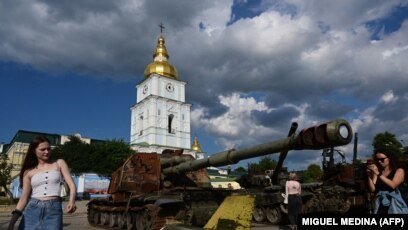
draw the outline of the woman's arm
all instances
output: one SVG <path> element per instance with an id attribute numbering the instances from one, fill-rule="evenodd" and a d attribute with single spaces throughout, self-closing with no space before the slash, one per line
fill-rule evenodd
<path id="1" fill-rule="evenodd" d="M 29 171 L 27 169 L 24 173 L 23 179 L 23 183 L 22 188 L 23 186 L 23 191 L 21 196 L 16 206 L 16 208 L 12 213 L 12 217 L 9 223 L 7 230 L 14 230 L 14 226 L 17 221 L 23 213 L 23 209 L 24 210 L 29 198 L 31 191 L 31 184 L 30 179 L 31 181 L 31 175 L 29 175 Z"/>
<path id="2" fill-rule="evenodd" d="M 383 174 L 378 175 L 378 179 L 382 180 L 384 183 L 392 189 L 394 189 L 398 187 L 402 182 L 403 184 L 405 174 L 404 169 L 400 168 L 398 168 L 392 180 L 387 178 L 386 176 L 382 175 Z"/>
<path id="3" fill-rule="evenodd" d="M 16 209 L 20 211 L 23 211 L 29 199 L 31 192 L 31 175 L 30 175 L 28 170 L 24 172 L 22 190 L 22 194 L 16 206 Z"/>
<path id="4" fill-rule="evenodd" d="M 375 185 L 377 178 L 376 174 L 373 179 L 371 176 L 368 176 L 368 184 L 370 192 L 375 192 Z"/>
<path id="5" fill-rule="evenodd" d="M 368 179 L 368 184 L 370 192 L 375 192 L 375 185 L 378 179 L 378 175 L 380 174 L 378 169 L 376 165 L 375 164 L 371 164 L 367 166 Z"/>
<path id="6" fill-rule="evenodd" d="M 301 185 L 298 181 L 299 190 L 298 188 L 299 195 L 301 195 Z"/>
<path id="7" fill-rule="evenodd" d="M 75 204 L 76 192 L 76 188 L 73 180 L 69 171 L 68 165 L 66 163 L 63 159 L 58 159 L 57 162 L 60 167 L 61 172 L 64 178 L 64 179 L 68 186 L 70 191 L 70 195 L 69 202 L 67 206 L 67 209 L 68 213 L 72 213 L 74 212 L 76 208 Z"/>

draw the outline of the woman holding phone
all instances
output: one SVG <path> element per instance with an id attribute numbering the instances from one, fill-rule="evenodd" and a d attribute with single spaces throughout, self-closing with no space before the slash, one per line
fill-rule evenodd
<path id="1" fill-rule="evenodd" d="M 375 193 L 374 214 L 391 214 L 408 213 L 407 205 L 402 198 L 398 188 L 404 181 L 405 172 L 403 168 L 398 165 L 398 160 L 391 148 L 382 147 L 374 150 L 373 158 L 373 162 L 368 161 L 367 167 L 368 177 L 368 185 L 371 192 Z"/>

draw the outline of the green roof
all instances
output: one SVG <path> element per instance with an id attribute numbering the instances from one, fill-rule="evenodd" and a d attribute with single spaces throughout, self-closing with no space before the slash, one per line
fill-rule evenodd
<path id="1" fill-rule="evenodd" d="M 8 148 L 15 142 L 27 143 L 31 143 L 31 142 L 35 137 L 39 136 L 43 136 L 50 140 L 50 145 L 55 146 L 61 143 L 61 135 L 59 134 L 53 134 L 41 132 L 37 132 L 24 130 L 18 130 L 17 132 L 11 141 L 10 144 L 6 144 L 3 149 L 3 152 L 7 152 Z M 105 142 L 104 140 L 91 139 L 91 144 L 93 144 Z"/>
<path id="2" fill-rule="evenodd" d="M 36 137 L 39 136 L 44 136 L 49 139 L 51 145 L 56 145 L 60 143 L 60 138 L 61 136 L 57 134 L 51 134 L 47 133 L 37 132 L 22 130 L 18 130 L 17 132 L 9 144 L 6 144 L 3 149 L 3 152 L 6 153 L 11 146 L 12 146 L 14 142 L 29 143 Z"/>
<path id="3" fill-rule="evenodd" d="M 131 144 L 133 145 L 146 146 L 151 146 L 146 142 L 139 142 L 141 143 Z"/>
<path id="4" fill-rule="evenodd" d="M 57 134 L 52 134 L 40 132 L 36 132 L 23 130 L 18 130 L 18 131 L 15 135 L 10 143 L 11 144 L 15 142 L 30 143 L 33 139 L 34 138 L 38 136 L 44 136 L 50 140 L 50 144 L 52 145 L 56 145 L 60 143 L 61 135 Z"/>
<path id="5" fill-rule="evenodd" d="M 151 146 L 160 147 L 174 149 L 179 149 L 190 150 L 194 150 L 190 148 L 185 148 L 170 146 L 163 145 L 157 144 L 150 144 L 146 142 L 141 142 L 137 143 L 131 144 L 131 146 L 138 146 L 147 147 Z"/>

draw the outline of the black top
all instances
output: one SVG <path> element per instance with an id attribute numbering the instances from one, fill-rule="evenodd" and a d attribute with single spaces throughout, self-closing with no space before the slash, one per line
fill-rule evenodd
<path id="1" fill-rule="evenodd" d="M 383 191 L 387 191 L 391 192 L 395 190 L 395 189 L 390 188 L 390 187 L 383 182 L 378 176 L 377 179 L 375 186 L 375 190 L 376 192 Z M 392 180 L 396 172 L 396 170 L 392 170 L 394 171 L 391 171 L 387 177 L 388 179 Z"/>

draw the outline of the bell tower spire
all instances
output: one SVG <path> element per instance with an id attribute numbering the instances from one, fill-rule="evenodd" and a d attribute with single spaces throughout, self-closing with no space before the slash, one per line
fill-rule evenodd
<path id="1" fill-rule="evenodd" d="M 165 77 L 173 79 L 178 80 L 178 74 L 176 68 L 173 66 L 168 62 L 169 56 L 168 52 L 165 45 L 165 40 L 163 36 L 163 31 L 165 27 L 164 27 L 163 23 L 159 23 L 160 31 L 160 35 L 158 39 L 157 44 L 155 51 L 153 55 L 153 62 L 148 65 L 145 70 L 144 73 L 145 78 L 147 78 L 151 75 L 154 74 L 158 74 Z"/>

